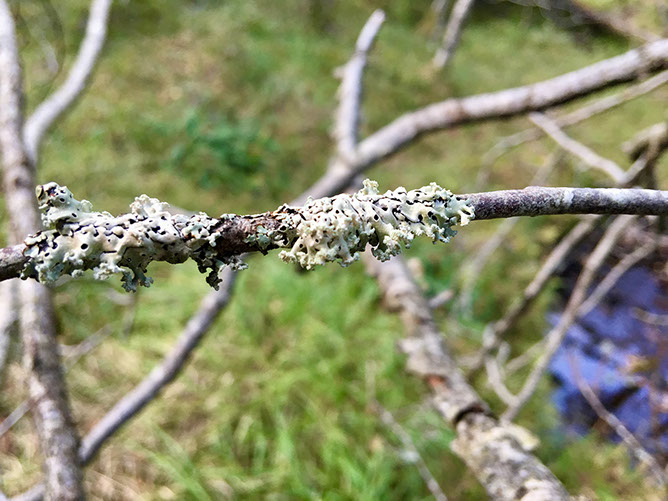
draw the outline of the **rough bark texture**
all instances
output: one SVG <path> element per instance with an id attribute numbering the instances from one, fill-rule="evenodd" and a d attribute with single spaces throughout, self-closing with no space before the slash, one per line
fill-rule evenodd
<path id="1" fill-rule="evenodd" d="M 521 428 L 511 424 L 501 422 L 492 416 L 487 406 L 467 382 L 449 353 L 443 341 L 443 335 L 435 324 L 427 302 L 400 257 L 381 263 L 365 255 L 368 270 L 377 278 L 388 307 L 399 312 L 409 335 L 400 347 L 408 354 L 407 367 L 410 372 L 426 380 L 433 392 L 433 402 L 437 410 L 456 431 L 457 436 L 452 445 L 453 451 L 463 459 L 493 500 L 569 500 L 567 491 L 548 469 L 529 452 L 525 437 L 530 435 Z"/>
<path id="2" fill-rule="evenodd" d="M 29 384 L 30 397 L 34 403 L 34 419 L 44 460 L 44 472 L 47 500 L 75 500 L 84 498 L 81 474 L 77 460 L 78 439 L 70 411 L 55 333 L 55 323 L 52 309 L 50 292 L 43 285 L 30 281 L 19 283 L 20 318 L 26 368 L 30 371 Z M 39 228 L 39 218 L 34 195 L 34 170 L 24 150 L 22 138 L 22 83 L 12 16 L 4 0 L 0 0 L 0 146 L 2 157 L 5 199 L 11 227 L 10 236 L 12 243 L 19 243 L 29 234 L 36 232 Z"/>

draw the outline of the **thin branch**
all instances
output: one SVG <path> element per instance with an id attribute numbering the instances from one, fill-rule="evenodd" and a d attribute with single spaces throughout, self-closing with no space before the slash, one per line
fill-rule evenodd
<path id="1" fill-rule="evenodd" d="M 18 285 L 19 295 L 21 331 L 24 351 L 24 363 L 30 374 L 28 384 L 30 397 L 35 403 L 33 415 L 43 457 L 47 500 L 78 500 L 84 497 L 82 475 L 77 461 L 78 437 L 71 414 L 55 331 L 56 323 L 52 307 L 50 291 L 42 285 L 34 282 L 23 282 Z M 21 104 L 23 93 L 22 79 L 16 42 L 13 18 L 5 0 L 0 0 L 0 146 L 2 152 L 3 176 L 6 204 L 11 226 L 10 237 L 11 243 L 19 243 L 27 235 L 39 230 L 39 218 L 34 196 L 34 168 L 25 152 L 22 135 L 23 118 Z"/>
<path id="2" fill-rule="evenodd" d="M 534 393 L 552 357 L 559 347 L 570 326 L 575 322 L 578 316 L 578 309 L 587 296 L 587 292 L 598 270 L 622 234 L 634 220 L 634 216 L 621 216 L 614 220 L 586 261 L 583 270 L 578 278 L 565 309 L 562 313 L 558 323 L 547 335 L 544 349 L 513 404 L 509 406 L 501 417 L 511 422 Z"/>
<path id="3" fill-rule="evenodd" d="M 331 191 L 339 192 L 345 189 L 356 176 L 377 162 L 395 153 L 421 135 L 471 122 L 512 116 L 544 109 L 573 100 L 618 83 L 637 79 L 648 73 L 661 70 L 668 66 L 668 39 L 665 39 L 563 75 L 535 84 L 461 98 L 452 98 L 403 115 L 360 142 L 354 164 L 329 169 L 327 174 L 315 183 L 309 191 L 315 199 Z"/>
<path id="4" fill-rule="evenodd" d="M 571 112 L 560 114 L 551 118 L 558 127 L 562 128 L 574 125 L 646 94 L 668 83 L 668 69 L 648 79 L 628 87 L 618 93 L 591 102 Z M 483 156 L 483 164 L 489 165 L 510 149 L 530 141 L 536 140 L 542 137 L 545 132 L 535 127 L 524 130 L 501 139 Z"/>
<path id="5" fill-rule="evenodd" d="M 584 397 L 597 416 L 609 425 L 612 430 L 619 436 L 637 459 L 644 463 L 655 478 L 661 487 L 665 487 L 668 482 L 666 474 L 655 458 L 647 451 L 637 439 L 615 415 L 607 410 L 592 388 L 582 376 L 579 367 L 571 350 L 569 348 L 568 352 L 569 363 L 574 373 L 577 386 Z"/>
<path id="6" fill-rule="evenodd" d="M 355 194 L 312 200 L 304 207 L 281 206 L 277 210 L 255 215 L 226 214 L 219 219 L 198 215 L 190 217 L 169 214 L 158 200 L 139 197 L 132 207 L 133 212 L 116 217 L 90 211 L 90 207 L 72 199 L 69 191 L 52 183 L 41 190 L 44 205 L 49 207 L 45 217 L 55 223 L 56 228 L 28 237 L 22 254 L 24 259 L 23 275 L 51 282 L 61 275 L 92 269 L 102 279 L 112 271 L 124 273 L 124 285 L 128 291 L 151 282 L 144 274 L 150 261 L 184 262 L 188 258 L 195 259 L 203 272 L 210 270 L 207 281 L 215 287 L 220 281 L 216 275 L 223 265 L 240 266 L 238 256 L 247 252 L 265 252 L 278 248 L 291 249 L 281 254 L 281 259 L 297 262 L 305 268 L 339 259 L 345 264 L 355 260 L 355 252 L 363 250 L 366 243 L 372 244 L 381 260 L 387 253 L 394 255 L 400 251 L 399 243 L 406 243 L 419 234 L 432 235 L 429 229 L 416 230 L 426 225 L 421 220 L 413 221 L 410 215 L 403 216 L 405 211 L 414 212 L 424 206 L 431 219 L 444 210 L 453 212 L 445 219 L 433 220 L 440 225 L 444 237 L 453 223 L 466 224 L 473 209 L 476 220 L 559 214 L 615 214 L 668 215 L 668 191 L 636 189 L 555 188 L 529 187 L 522 190 L 509 190 L 453 196 L 435 185 L 407 192 L 403 188 L 381 195 L 366 188 Z M 377 232 L 399 224 L 393 215 L 389 220 L 381 206 L 389 206 L 409 225 L 391 238 L 398 244 L 392 246 Z M 17 248 L 3 253 L 11 257 L 7 267 L 16 270 Z M 10 278 L 14 276 L 0 260 L 0 276 Z M 320 233 L 311 235 L 315 223 L 332 227 Z M 58 199 L 69 196 L 68 210 L 62 211 Z M 77 260 L 65 259 L 69 249 L 76 249 Z M 347 241 L 349 232 L 351 241 L 339 249 L 339 237 Z M 376 217 L 367 231 L 367 218 Z M 407 228 L 414 233 L 405 235 Z"/>
<path id="7" fill-rule="evenodd" d="M 630 140 L 623 144 L 622 148 L 632 160 L 636 160 L 653 145 L 660 150 L 662 150 L 668 147 L 668 121 L 664 121 L 653 125 L 643 130 L 637 134 Z"/>
<path id="8" fill-rule="evenodd" d="M 441 45 L 436 52 L 433 61 L 433 66 L 439 69 L 444 67 L 452 57 L 459 43 L 462 29 L 474 3 L 474 0 L 457 0 L 453 7 L 443 38 Z"/>
<path id="9" fill-rule="evenodd" d="M 579 158 L 588 165 L 605 173 L 617 183 L 624 177 L 624 170 L 613 161 L 601 156 L 583 144 L 567 136 L 556 124 L 545 115 L 541 113 L 531 113 L 528 118 L 540 128 L 558 144 L 565 150 Z"/>
<path id="10" fill-rule="evenodd" d="M 385 19 L 385 13 L 379 9 L 372 13 L 361 31 L 356 43 L 355 52 L 349 61 L 340 69 L 341 75 L 341 83 L 338 90 L 339 105 L 336 112 L 333 134 L 338 154 L 341 158 L 351 161 L 356 150 L 359 134 L 360 112 L 362 93 L 362 79 L 367 60 L 367 55 L 380 28 Z"/>
<path id="11" fill-rule="evenodd" d="M 44 135 L 60 116 L 67 111 L 84 90 L 96 64 L 105 41 L 110 8 L 113 0 L 92 0 L 85 34 L 76 58 L 64 83 L 37 107 L 30 117 L 25 122 L 23 133 L 26 151 L 31 161 L 36 164 L 40 146 Z"/>

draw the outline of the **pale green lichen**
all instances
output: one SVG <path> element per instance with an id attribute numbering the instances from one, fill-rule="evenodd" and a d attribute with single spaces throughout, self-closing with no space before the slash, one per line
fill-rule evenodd
<path id="1" fill-rule="evenodd" d="M 304 207 L 283 206 L 273 212 L 251 216 L 224 215 L 214 219 L 203 213 L 191 216 L 169 214 L 167 204 L 146 195 L 138 196 L 130 207 L 130 213 L 114 216 L 106 212 L 95 212 L 88 200 L 77 201 L 66 187 L 52 183 L 36 188 L 46 230 L 27 238 L 25 254 L 30 258 L 22 274 L 23 278 L 35 276 L 42 282 L 51 282 L 66 274 L 77 276 L 91 268 L 96 279 L 104 279 L 115 273 L 123 274 L 123 288 L 134 291 L 138 285 L 149 286 L 153 280 L 145 275 L 149 263 L 156 260 L 178 263 L 190 258 L 196 261 L 201 272 L 208 273 L 207 282 L 215 288 L 220 284 L 220 274 L 226 265 L 240 270 L 246 266 L 236 254 L 248 250 L 266 251 L 278 247 L 288 248 L 279 254 L 283 260 L 298 263 L 306 269 L 335 260 L 346 266 L 357 260 L 367 244 L 378 259 L 385 260 L 397 254 L 417 236 L 426 235 L 434 241 L 446 242 L 456 233 L 452 228 L 455 224 L 466 225 L 474 214 L 470 206 L 436 184 L 410 191 L 402 188 L 379 195 L 377 182 L 366 180 L 363 189 L 352 195 L 343 194 L 334 197 L 308 201 Z"/>
<path id="2" fill-rule="evenodd" d="M 339 261 L 344 267 L 359 259 L 359 253 L 369 244 L 375 257 L 383 261 L 399 253 L 403 244 L 408 247 L 415 236 L 425 235 L 435 241 L 448 242 L 456 233 L 451 227 L 457 224 L 466 225 L 474 217 L 473 209 L 464 201 L 458 199 L 450 192 L 433 183 L 420 189 L 408 191 L 402 187 L 380 195 L 376 181 L 365 180 L 363 189 L 352 195 L 343 194 L 334 197 L 315 200 L 309 199 L 304 207 L 286 216 L 289 226 L 294 228 L 294 237 L 291 249 L 280 253 L 281 260 L 296 262 L 306 269 L 332 261 Z"/>
<path id="3" fill-rule="evenodd" d="M 174 216 L 167 211 L 168 204 L 144 195 L 137 197 L 130 207 L 131 212 L 115 217 L 106 212 L 94 212 L 89 201 L 77 201 L 69 190 L 54 183 L 37 187 L 36 194 L 43 212 L 42 219 L 47 230 L 27 238 L 25 255 L 31 258 L 22 273 L 23 277 L 36 275 L 40 282 L 52 282 L 64 274 L 79 276 L 86 269 L 92 269 L 95 279 L 105 279 L 116 273 L 122 273 L 124 289 L 134 291 L 138 285 L 149 286 L 153 280 L 144 274 L 150 261 L 159 260 L 177 263 L 193 258 L 202 272 L 210 271 L 207 281 L 216 288 L 220 281 L 219 276 L 224 266 L 229 265 L 239 269 L 245 266 L 237 257 L 219 257 L 215 250 L 217 234 L 213 228 L 219 221 L 203 213 L 190 217 L 179 215 Z"/>

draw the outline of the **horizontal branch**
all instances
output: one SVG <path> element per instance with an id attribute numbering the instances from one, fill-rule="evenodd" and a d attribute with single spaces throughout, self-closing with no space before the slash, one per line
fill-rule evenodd
<path id="1" fill-rule="evenodd" d="M 569 214 L 620 214 L 643 215 L 668 215 L 668 191 L 640 189 L 594 188 L 559 188 L 529 187 L 521 190 L 507 190 L 461 195 L 457 196 L 468 201 L 475 213 L 475 220 L 482 220 L 524 216 L 558 215 Z"/>
<path id="2" fill-rule="evenodd" d="M 283 248 L 280 257 L 308 269 L 332 261 L 338 261 L 345 266 L 357 260 L 361 251 L 370 243 L 377 258 L 384 260 L 401 252 L 401 244 L 408 246 L 415 236 L 425 235 L 436 241 L 446 242 L 456 233 L 450 228 L 457 224 L 466 225 L 470 219 L 482 220 L 524 216 L 568 214 L 611 214 L 668 215 L 668 191 L 638 189 L 529 187 L 522 190 L 508 190 L 455 196 L 435 185 L 408 192 L 402 188 L 380 195 L 375 189 L 375 183 L 367 182 L 366 188 L 355 194 L 311 200 L 303 207 L 282 206 L 274 211 L 253 215 L 224 214 L 219 218 L 212 218 L 202 213 L 194 216 L 173 215 L 166 211 L 167 205 L 143 195 L 132 204 L 132 212 L 117 217 L 92 211 L 90 202 L 76 202 L 68 190 L 52 183 L 39 189 L 43 209 L 48 208 L 43 219 L 54 228 L 28 237 L 24 244 L 0 249 L 0 281 L 20 276 L 50 282 L 65 274 L 79 275 L 86 269 L 94 270 L 96 278 L 104 279 L 113 273 L 122 273 L 125 289 L 133 290 L 139 285 L 149 286 L 152 280 L 144 275 L 150 261 L 183 262 L 190 258 L 196 261 L 201 272 L 209 271 L 208 282 L 215 287 L 220 283 L 219 274 L 225 266 L 243 267 L 238 258 L 241 254 Z"/>

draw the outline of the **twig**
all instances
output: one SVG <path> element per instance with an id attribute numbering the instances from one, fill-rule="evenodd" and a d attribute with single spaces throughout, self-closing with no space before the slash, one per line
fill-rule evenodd
<path id="1" fill-rule="evenodd" d="M 474 3 L 474 0 L 457 0 L 453 7 L 443 38 L 441 45 L 436 52 L 433 61 L 433 66 L 439 69 L 444 67 L 452 57 L 459 43 L 462 29 Z"/>
<path id="2" fill-rule="evenodd" d="M 641 131 L 628 141 L 623 144 L 622 148 L 632 160 L 638 159 L 653 144 L 661 150 L 665 149 L 668 145 L 668 121 L 664 121 L 653 125 Z"/>
<path id="3" fill-rule="evenodd" d="M 571 112 L 560 114 L 550 118 L 561 128 L 571 126 L 586 120 L 596 115 L 617 107 L 622 104 L 646 94 L 660 87 L 668 82 L 668 69 L 648 79 L 628 87 L 619 93 L 604 97 L 587 104 Z M 535 127 L 524 130 L 501 139 L 483 156 L 483 165 L 488 166 L 492 164 L 501 156 L 510 149 L 530 141 L 536 140 L 544 135 L 544 130 Z"/>
<path id="4" fill-rule="evenodd" d="M 662 70 L 668 65 L 668 39 L 645 45 L 623 54 L 548 80 L 530 85 L 461 98 L 453 98 L 404 114 L 360 142 L 355 157 L 355 163 L 350 165 L 350 169 L 342 167 L 328 169 L 328 173 L 315 183 L 309 190 L 310 195 L 317 199 L 332 191 L 339 192 L 345 189 L 356 176 L 377 162 L 395 153 L 421 135 L 471 122 L 512 116 L 544 109 L 573 100 L 618 83 L 636 79 L 650 72 Z"/>
<path id="5" fill-rule="evenodd" d="M 578 311 L 578 317 L 584 317 L 599 304 L 602 299 L 628 270 L 639 262 L 651 255 L 656 248 L 656 241 L 649 241 L 631 253 L 627 255 L 608 272 L 605 277 L 589 295 L 586 300 L 582 303 Z"/>
<path id="6" fill-rule="evenodd" d="M 579 308 L 586 297 L 588 289 L 599 269 L 621 235 L 635 218 L 631 216 L 620 216 L 613 221 L 585 263 L 582 272 L 578 278 L 567 304 L 557 324 L 547 335 L 544 349 L 513 404 L 509 406 L 502 416 L 504 420 L 512 421 L 536 390 L 538 384 L 552 357 L 559 347 L 568 330 L 577 317 Z"/>
<path id="7" fill-rule="evenodd" d="M 39 150 L 44 134 L 67 109 L 71 106 L 84 90 L 101 52 L 106 36 L 108 18 L 111 5 L 113 0 L 92 0 L 85 34 L 76 58 L 64 83 L 36 108 L 32 115 L 26 120 L 23 132 L 26 151 L 31 161 L 36 164 Z"/>
<path id="8" fill-rule="evenodd" d="M 19 294 L 21 330 L 24 353 L 24 364 L 29 372 L 29 394 L 32 401 L 36 402 L 33 415 L 42 454 L 46 489 L 47 500 L 78 500 L 84 497 L 82 476 L 77 459 L 78 437 L 72 417 L 56 339 L 55 322 L 50 291 L 42 285 L 34 282 L 23 282 L 18 285 Z M 22 134 L 23 117 L 22 112 L 23 87 L 13 19 L 6 1 L 0 0 L 0 148 L 2 152 L 3 175 L 6 204 L 11 226 L 10 243 L 19 243 L 26 235 L 37 232 L 40 225 L 33 189 L 35 185 L 34 168 L 26 154 Z"/>
<path id="9" fill-rule="evenodd" d="M 579 158 L 588 165 L 605 173 L 615 182 L 619 182 L 624 177 L 624 170 L 614 162 L 599 155 L 583 144 L 569 137 L 551 120 L 545 115 L 541 113 L 531 113 L 528 118 L 540 128 L 564 149 Z"/>
<path id="10" fill-rule="evenodd" d="M 370 403 L 371 407 L 381 420 L 401 442 L 403 449 L 407 451 L 411 454 L 411 458 L 424 482 L 434 498 L 438 501 L 447 501 L 447 497 L 444 493 L 438 482 L 434 477 L 410 436 L 406 431 L 396 420 L 390 411 L 383 407 L 377 399 L 375 389 L 375 376 L 369 368 L 367 368 L 367 382 L 369 387 L 367 390 L 370 396 Z"/>
<path id="11" fill-rule="evenodd" d="M 582 376 L 580 370 L 579 365 L 576 361 L 573 352 L 569 348 L 568 353 L 569 363 L 573 372 L 578 388 L 598 417 L 607 423 L 622 440 L 636 458 L 645 464 L 657 481 L 661 487 L 665 487 L 668 482 L 666 474 L 655 458 L 647 451 L 637 439 L 615 415 L 607 410 L 592 388 Z"/>
<path id="12" fill-rule="evenodd" d="M 373 12 L 361 31 L 356 43 L 355 52 L 351 58 L 341 69 L 341 83 L 338 90 L 339 105 L 336 112 L 333 134 L 338 155 L 342 158 L 352 162 L 358 141 L 360 117 L 360 110 L 362 95 L 362 80 L 368 53 L 385 18 L 384 12 L 380 9 Z"/>

